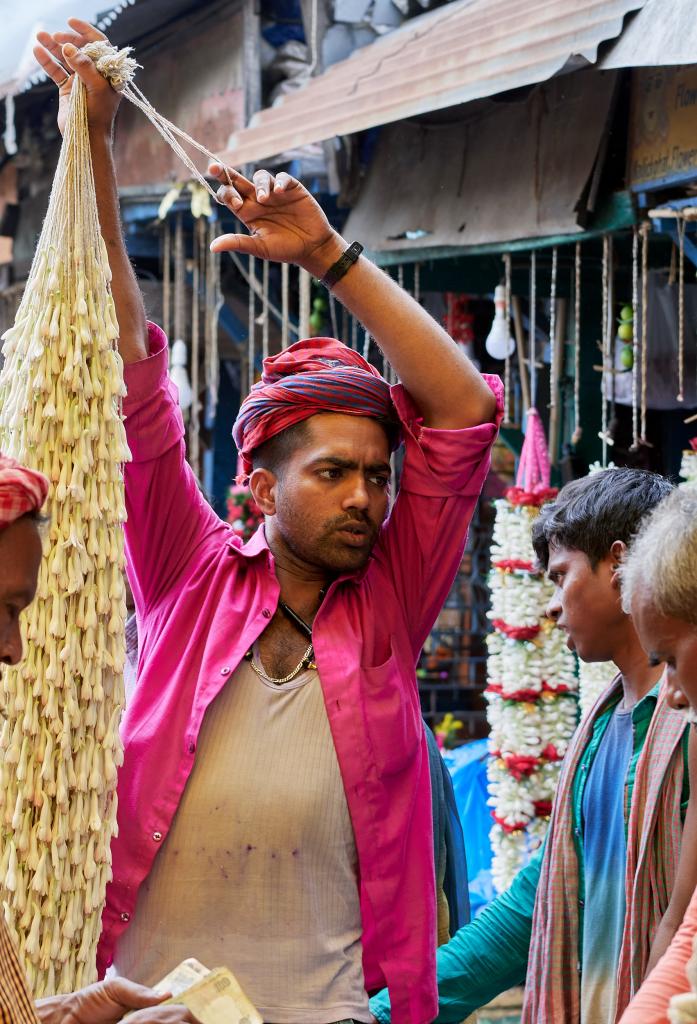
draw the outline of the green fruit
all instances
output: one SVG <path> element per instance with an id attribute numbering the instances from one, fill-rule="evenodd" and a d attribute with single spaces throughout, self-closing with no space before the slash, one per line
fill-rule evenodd
<path id="1" fill-rule="evenodd" d="M 322 328 L 324 321 L 322 314 L 315 310 L 310 316 L 309 321 L 310 326 L 313 331 L 318 331 Z"/>
<path id="2" fill-rule="evenodd" d="M 622 309 L 620 313 L 620 320 L 626 322 L 633 322 L 633 308 L 629 305 L 625 305 Z"/>
<path id="3" fill-rule="evenodd" d="M 313 309 L 320 312 L 324 312 L 327 310 L 328 306 L 326 299 L 321 296 L 319 296 L 314 299 L 313 304 Z"/>
<path id="4" fill-rule="evenodd" d="M 633 349 L 629 346 L 625 346 L 621 351 L 620 356 L 620 363 L 624 370 L 632 370 L 634 363 Z"/>
<path id="5" fill-rule="evenodd" d="M 623 322 L 619 324 L 618 333 L 618 337 L 623 341 L 628 342 L 632 340 L 634 335 L 632 323 Z"/>

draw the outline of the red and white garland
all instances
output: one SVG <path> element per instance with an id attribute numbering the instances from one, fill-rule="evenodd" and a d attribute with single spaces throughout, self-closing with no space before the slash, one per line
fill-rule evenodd
<path id="1" fill-rule="evenodd" d="M 531 526 L 540 506 L 557 494 L 548 487 L 548 480 L 531 485 L 520 472 L 524 485 L 509 489 L 505 498 L 497 501 L 492 550 L 491 607 L 489 614 L 494 630 L 488 637 L 488 683 L 486 694 L 490 732 L 489 792 L 494 822 L 491 838 L 494 855 L 492 870 L 494 884 L 499 892 L 507 888 L 546 832 L 559 773 L 559 766 L 578 721 L 575 659 L 566 646 L 564 636 L 544 614 L 552 592 L 551 585 L 536 567 L 531 541 Z M 541 430 L 537 417 L 535 430 Z"/>

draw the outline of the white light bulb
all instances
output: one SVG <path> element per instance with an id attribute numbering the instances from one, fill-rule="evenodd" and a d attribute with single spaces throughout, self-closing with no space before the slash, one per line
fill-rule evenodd
<path id="1" fill-rule="evenodd" d="M 193 401 L 193 393 L 186 368 L 187 360 L 187 351 L 186 344 L 181 340 L 175 340 L 172 346 L 171 357 L 170 378 L 178 390 L 178 402 L 182 411 L 189 409 Z"/>
<path id="2" fill-rule="evenodd" d="M 515 347 L 515 342 L 510 336 L 509 326 L 505 313 L 505 288 L 500 284 L 495 290 L 494 296 L 495 310 L 495 316 L 488 336 L 485 343 L 486 350 L 492 358 L 502 360 L 508 358 L 512 353 Z"/>

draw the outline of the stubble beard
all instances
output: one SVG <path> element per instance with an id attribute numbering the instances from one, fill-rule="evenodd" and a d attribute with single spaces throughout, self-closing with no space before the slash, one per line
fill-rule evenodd
<path id="1" fill-rule="evenodd" d="M 379 526 L 366 517 L 343 516 L 325 523 L 316 538 L 308 539 L 307 523 L 304 518 L 292 517 L 291 526 L 278 524 L 281 535 L 286 546 L 295 557 L 310 565 L 332 575 L 338 575 L 342 573 L 359 571 L 367 565 L 379 534 Z M 343 544 L 336 536 L 337 530 L 352 523 L 359 522 L 370 529 L 365 546 L 353 548 Z"/>

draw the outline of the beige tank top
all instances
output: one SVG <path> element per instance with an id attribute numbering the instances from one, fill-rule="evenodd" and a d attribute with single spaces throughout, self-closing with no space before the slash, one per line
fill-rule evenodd
<path id="1" fill-rule="evenodd" d="M 209 967 L 228 966 L 266 1021 L 282 1024 L 327 1024 L 347 1018 L 371 1021 L 362 969 L 361 920 L 354 835 L 317 672 L 309 671 L 282 687 L 263 681 L 244 660 L 206 713 L 200 734 L 195 764 L 168 835 L 140 892 L 131 924 L 118 942 L 114 963 L 117 973 L 148 985 L 158 981 L 183 959 L 193 956 Z"/>

